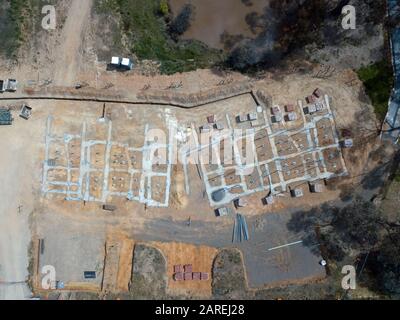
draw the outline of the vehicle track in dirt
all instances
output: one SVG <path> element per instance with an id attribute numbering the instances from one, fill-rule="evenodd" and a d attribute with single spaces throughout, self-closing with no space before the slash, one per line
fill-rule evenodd
<path id="1" fill-rule="evenodd" d="M 55 67 L 54 82 L 58 85 L 73 85 L 80 68 L 82 61 L 83 36 L 85 31 L 89 24 L 91 10 L 93 2 L 92 0 L 87 0 L 83 1 L 77 0 L 73 0 L 72 4 L 68 11 L 67 19 L 63 28 L 61 39 L 61 46 L 55 50 Z"/>

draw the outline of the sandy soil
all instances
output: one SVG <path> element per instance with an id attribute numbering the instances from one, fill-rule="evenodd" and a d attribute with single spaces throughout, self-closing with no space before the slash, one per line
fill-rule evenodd
<path id="1" fill-rule="evenodd" d="M 2 182 L 0 188 L 1 197 L 0 206 L 0 282 L 17 282 L 26 281 L 28 274 L 28 248 L 31 237 L 29 226 L 29 216 L 36 206 L 34 181 L 38 181 L 41 169 L 32 158 L 31 154 L 37 152 L 37 144 L 32 144 L 33 139 L 40 142 L 42 133 L 39 123 L 34 120 L 27 127 L 25 120 L 17 118 L 12 127 L 0 127 L 1 138 L 0 147 L 3 152 L 0 158 L 0 173 Z M 23 299 L 29 297 L 29 291 L 25 284 L 0 284 L 0 299 Z M 16 159 L 24 159 L 22 164 Z"/>
<path id="2" fill-rule="evenodd" d="M 168 279 L 167 288 L 171 295 L 185 295 L 201 297 L 211 297 L 212 267 L 213 261 L 218 251 L 216 248 L 205 246 L 196 246 L 188 244 L 172 242 L 170 243 L 152 242 L 151 245 L 161 250 L 166 258 L 167 264 L 167 273 Z M 209 280 L 205 281 L 198 280 L 186 281 L 174 281 L 173 277 L 175 265 L 182 265 L 182 269 L 185 264 L 192 264 L 193 272 L 205 272 L 209 274 Z"/>
<path id="3" fill-rule="evenodd" d="M 74 84 L 76 76 L 79 70 L 82 60 L 81 58 L 83 35 L 90 21 L 88 18 L 90 14 L 92 4 L 92 0 L 78 1 L 80 0 L 74 0 L 68 11 L 67 18 L 62 33 L 61 45 L 57 49 L 55 53 L 56 61 L 55 66 L 56 68 L 54 78 L 54 83 L 57 85 L 65 85 L 70 86 Z"/>

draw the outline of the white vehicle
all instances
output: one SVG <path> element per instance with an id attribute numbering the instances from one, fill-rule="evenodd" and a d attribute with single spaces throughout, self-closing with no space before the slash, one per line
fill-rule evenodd
<path id="1" fill-rule="evenodd" d="M 116 68 L 128 70 L 132 70 L 133 68 L 133 63 L 130 59 L 126 58 L 122 58 L 114 56 L 111 60 L 111 65 Z"/>

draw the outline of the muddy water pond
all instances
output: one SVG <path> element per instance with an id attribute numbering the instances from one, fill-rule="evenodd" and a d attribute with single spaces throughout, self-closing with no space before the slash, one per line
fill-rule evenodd
<path id="1" fill-rule="evenodd" d="M 183 39 L 194 39 L 199 40 L 214 48 L 223 49 L 225 44 L 220 37 L 225 33 L 234 36 L 241 36 L 250 38 L 254 38 L 257 34 L 249 25 L 246 21 L 246 16 L 256 13 L 262 15 L 270 0 L 169 0 L 172 13 L 175 17 L 188 2 L 194 6 L 194 16 L 190 27 L 182 36 Z"/>

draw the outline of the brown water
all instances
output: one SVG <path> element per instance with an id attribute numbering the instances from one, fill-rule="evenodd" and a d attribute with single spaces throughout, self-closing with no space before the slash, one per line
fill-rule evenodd
<path id="1" fill-rule="evenodd" d="M 262 14 L 263 10 L 268 4 L 270 0 L 251 0 L 253 6 L 247 6 L 243 4 L 241 0 L 170 0 L 171 10 L 174 15 L 178 14 L 185 4 L 190 3 L 195 6 L 195 15 L 190 28 L 182 37 L 184 39 L 194 39 L 199 40 L 214 48 L 224 49 L 224 47 L 221 41 L 221 35 L 225 32 L 231 35 L 242 35 L 246 37 L 254 38 L 255 34 L 251 30 L 245 20 L 246 15 L 250 13 L 255 12 Z"/>

